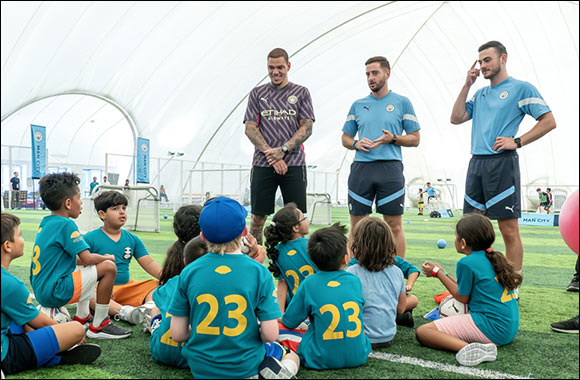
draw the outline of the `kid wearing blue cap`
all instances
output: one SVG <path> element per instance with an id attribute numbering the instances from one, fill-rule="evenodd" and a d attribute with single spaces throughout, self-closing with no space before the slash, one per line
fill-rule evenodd
<path id="1" fill-rule="evenodd" d="M 248 232 L 246 225 L 247 210 L 235 200 L 225 197 L 217 197 L 204 205 L 199 220 L 202 239 L 207 240 L 209 252 L 186 267 L 182 272 L 168 312 L 173 315 L 171 323 L 171 336 L 175 342 L 186 342 L 182 350 L 194 378 L 248 378 L 263 372 L 273 373 L 279 378 L 291 378 L 298 372 L 299 360 L 297 354 L 289 353 L 282 359 L 282 354 L 275 359 L 267 354 L 265 342 L 274 342 L 278 336 L 277 320 L 281 315 L 272 278 L 268 270 L 262 265 L 241 252 L 241 240 Z"/>

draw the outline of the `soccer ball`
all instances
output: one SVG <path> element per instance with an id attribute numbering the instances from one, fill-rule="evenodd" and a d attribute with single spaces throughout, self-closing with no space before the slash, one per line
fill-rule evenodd
<path id="1" fill-rule="evenodd" d="M 461 302 L 457 300 L 451 295 L 449 295 L 441 301 L 439 308 L 440 318 L 451 316 L 465 314 L 469 313 L 469 309 L 468 305 Z"/>
<path id="2" fill-rule="evenodd" d="M 38 310 L 57 322 L 60 323 L 70 322 L 72 320 L 68 311 L 65 307 L 55 308 L 45 307 L 39 304 Z"/>
<path id="3" fill-rule="evenodd" d="M 441 249 L 445 248 L 447 243 L 446 242 L 444 239 L 441 239 L 437 241 L 437 247 Z"/>

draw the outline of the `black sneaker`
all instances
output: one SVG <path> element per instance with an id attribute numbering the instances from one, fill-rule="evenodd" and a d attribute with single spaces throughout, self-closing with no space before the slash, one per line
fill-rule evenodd
<path id="1" fill-rule="evenodd" d="M 94 327 L 93 322 L 90 323 L 89 328 L 87 332 L 87 337 L 95 339 L 121 339 L 129 337 L 132 333 L 132 330 L 114 325 L 109 318 L 103 320 L 103 321 L 99 327 Z"/>
<path id="2" fill-rule="evenodd" d="M 407 311 L 402 314 L 398 314 L 396 317 L 396 324 L 400 326 L 410 327 L 414 327 L 414 322 L 411 311 Z"/>
<path id="3" fill-rule="evenodd" d="M 569 291 L 573 291 L 578 292 L 579 290 L 579 280 L 578 276 L 575 275 L 568 286 L 566 290 Z"/>
<path id="4" fill-rule="evenodd" d="M 58 354 L 61 358 L 60 364 L 64 365 L 81 364 L 90 364 L 96 360 L 101 354 L 101 347 L 95 344 L 87 343 L 81 345 L 77 345 L 66 351 Z"/>
<path id="5" fill-rule="evenodd" d="M 579 317 L 577 314 L 577 316 L 568 320 L 559 322 L 555 322 L 550 324 L 550 328 L 555 331 L 563 333 L 578 334 L 579 332 Z"/>
<path id="6" fill-rule="evenodd" d="M 280 361 L 273 357 L 266 357 L 262 362 L 259 367 L 259 371 L 258 376 L 259 379 L 296 379 L 296 377 L 286 368 L 282 365 Z"/>

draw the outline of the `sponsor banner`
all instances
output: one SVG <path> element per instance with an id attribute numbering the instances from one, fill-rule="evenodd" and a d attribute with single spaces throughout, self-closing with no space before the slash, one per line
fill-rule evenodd
<path id="1" fill-rule="evenodd" d="M 149 153 L 149 139 L 139 137 L 137 141 L 137 183 L 149 183 L 150 162 Z"/>
<path id="2" fill-rule="evenodd" d="M 546 226 L 550 226 L 550 227 L 559 225 L 559 215 L 551 214 L 522 214 L 518 221 L 518 225 L 527 225 Z"/>
<path id="3" fill-rule="evenodd" d="M 32 158 L 32 179 L 39 179 L 46 175 L 47 169 L 46 144 L 46 127 L 31 124 Z"/>

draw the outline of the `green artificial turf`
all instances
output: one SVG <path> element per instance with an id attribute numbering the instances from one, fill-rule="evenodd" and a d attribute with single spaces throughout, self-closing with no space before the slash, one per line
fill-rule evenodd
<path id="1" fill-rule="evenodd" d="M 524 283 L 520 291 L 520 329 L 514 343 L 498 348 L 498 359 L 494 362 L 480 364 L 476 369 L 498 372 L 522 377 L 545 378 L 579 378 L 579 335 L 554 333 L 549 328 L 550 322 L 568 319 L 578 313 L 578 293 L 564 291 L 574 272 L 576 257 L 562 240 L 557 227 L 520 226 L 524 248 Z M 121 322 L 123 326 L 132 328 L 135 332 L 130 338 L 116 341 L 88 340 L 101 346 L 104 354 L 91 365 L 60 366 L 27 371 L 8 378 L 135 378 L 139 379 L 160 378 L 191 378 L 190 370 L 182 370 L 162 365 L 152 360 L 149 348 L 149 338 L 139 326 L 131 326 Z M 455 273 L 455 265 L 460 256 L 454 249 L 454 226 L 461 213 L 457 212 L 455 218 L 431 219 L 427 216 L 416 216 L 416 210 L 409 209 L 402 218 L 407 242 L 406 260 L 418 267 L 426 260 L 439 262 L 450 274 Z M 468 378 L 481 376 L 460 374 L 437 368 L 426 368 L 413 364 L 402 364 L 369 357 L 366 364 L 358 368 L 322 371 L 300 369 L 298 378 L 451 378 Z M 454 354 L 420 346 L 416 340 L 413 328 L 399 327 L 393 346 L 380 352 L 415 358 L 448 366 L 452 369 L 458 367 Z M 30 259 L 37 228 L 46 211 L 19 210 L 13 212 L 22 220 L 21 229 L 26 242 L 24 256 L 12 262 L 9 270 L 23 280 L 29 288 Z M 161 233 L 137 232 L 156 261 L 162 265 L 168 247 L 175 241 L 172 226 L 172 210 L 162 210 L 160 215 L 169 215 L 168 219 L 160 218 Z M 420 276 L 412 292 L 420 301 L 414 312 L 415 327 L 428 322 L 422 316 L 437 306 L 432 296 L 446 291 L 440 282 Z M 344 208 L 334 208 L 333 220 L 349 225 L 348 211 Z M 134 260 L 131 266 L 132 279 L 142 280 L 150 278 Z M 495 249 L 505 253 L 505 247 L 495 221 L 496 235 Z M 447 240 L 447 247 L 439 250 L 435 243 L 440 239 Z M 310 232 L 324 226 L 311 225 Z"/>

